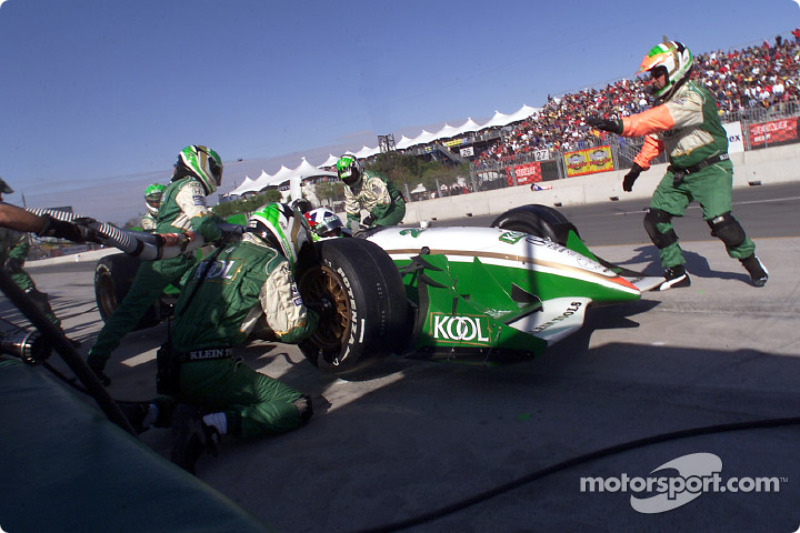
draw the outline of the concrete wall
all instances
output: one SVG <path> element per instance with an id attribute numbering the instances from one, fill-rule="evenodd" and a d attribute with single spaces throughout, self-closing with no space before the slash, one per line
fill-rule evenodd
<path id="1" fill-rule="evenodd" d="M 408 203 L 404 224 L 415 224 L 422 220 L 459 218 L 471 215 L 495 215 L 520 205 L 534 203 L 554 206 L 559 203 L 564 206 L 571 205 L 612 201 L 613 196 L 621 200 L 634 199 L 648 200 L 666 170 L 666 164 L 658 164 L 642 174 L 635 184 L 633 191 L 629 193 L 622 190 L 622 182 L 627 170 L 615 171 L 546 182 L 547 186 L 552 185 L 552 190 L 533 191 L 526 185 L 509 188 Z M 759 182 L 764 185 L 800 180 L 800 143 L 772 148 L 731 154 L 734 170 L 734 188 L 748 187 L 752 182 Z"/>
<path id="2" fill-rule="evenodd" d="M 121 252 L 115 248 L 105 248 L 103 249 L 56 257 L 30 261 L 26 261 L 26 265 L 33 267 L 34 266 L 38 266 L 79 262 L 95 262 L 105 256 Z"/>

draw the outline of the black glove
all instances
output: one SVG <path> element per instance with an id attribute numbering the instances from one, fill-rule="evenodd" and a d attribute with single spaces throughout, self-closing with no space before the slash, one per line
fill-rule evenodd
<path id="1" fill-rule="evenodd" d="M 368 227 L 368 228 L 372 226 L 372 225 L 375 221 L 376 217 L 374 215 L 370 214 L 361 221 L 361 225 Z"/>
<path id="2" fill-rule="evenodd" d="M 639 165 L 634 163 L 629 172 L 624 176 L 623 183 L 623 190 L 627 192 L 631 192 L 633 187 L 634 183 L 639 176 L 643 169 Z"/>
<path id="3" fill-rule="evenodd" d="M 98 221 L 90 217 L 78 217 L 71 222 L 78 227 L 85 242 L 92 242 L 100 244 L 105 244 L 106 240 L 100 232 L 92 227 L 101 225 Z"/>
<path id="4" fill-rule="evenodd" d="M 21 272 L 24 261 L 13 257 L 9 257 L 6 261 L 4 267 L 9 273 L 14 274 Z"/>
<path id="5" fill-rule="evenodd" d="M 45 220 L 45 225 L 38 235 L 44 237 L 52 237 L 66 239 L 78 243 L 92 242 L 101 243 L 103 242 L 99 233 L 89 227 L 87 225 L 97 221 L 87 217 L 79 218 L 72 222 L 63 221 L 53 217 L 48 214 L 41 215 Z"/>
<path id="6" fill-rule="evenodd" d="M 309 200 L 303 198 L 291 201 L 291 207 L 299 210 L 301 214 L 305 214 L 313 209 L 313 206 Z"/>
<path id="7" fill-rule="evenodd" d="M 312 310 L 319 314 L 321 318 L 325 318 L 330 316 L 334 314 L 335 310 L 332 302 L 328 298 L 324 297 L 321 297 L 313 301 L 304 301 L 307 308 Z"/>
<path id="8" fill-rule="evenodd" d="M 597 117 L 588 117 L 586 120 L 587 124 L 596 129 L 606 131 L 617 134 L 622 134 L 623 130 L 622 120 L 614 120 L 604 119 Z"/>

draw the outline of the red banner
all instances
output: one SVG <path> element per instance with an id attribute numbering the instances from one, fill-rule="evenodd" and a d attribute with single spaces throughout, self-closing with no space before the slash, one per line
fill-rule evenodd
<path id="1" fill-rule="evenodd" d="M 798 139 L 797 124 L 797 116 L 758 124 L 750 124 L 749 129 L 750 145 L 753 147 L 765 146 L 772 143 L 777 143 L 796 140 Z"/>
<path id="2" fill-rule="evenodd" d="M 516 176 L 517 185 L 533 183 L 542 181 L 542 176 L 541 167 L 539 162 L 521 164 L 506 168 L 507 182 L 509 186 L 514 186 L 514 176 Z"/>

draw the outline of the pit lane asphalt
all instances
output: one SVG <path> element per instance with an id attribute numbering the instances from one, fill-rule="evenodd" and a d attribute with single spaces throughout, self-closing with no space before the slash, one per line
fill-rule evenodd
<path id="1" fill-rule="evenodd" d="M 678 228 L 692 277 L 692 287 L 660 293 L 646 293 L 640 302 L 590 309 L 585 328 L 533 360 L 497 369 L 393 358 L 379 362 L 360 375 L 340 377 L 319 374 L 293 346 L 260 344 L 242 350 L 247 363 L 314 396 L 316 413 L 309 426 L 287 435 L 249 442 L 225 441 L 217 459 L 205 455 L 198 464 L 198 476 L 279 531 L 357 531 L 405 520 L 490 491 L 551 465 L 607 447 L 655 435 L 710 425 L 800 416 L 800 244 L 797 185 L 754 200 L 737 192 L 734 212 L 754 238 L 772 277 L 765 288 L 751 288 L 741 267 L 727 255 L 698 216 L 688 215 Z M 576 465 L 409 530 L 416 531 L 796 531 L 800 522 L 800 461 L 797 454 L 800 426 L 703 435 L 656 444 Z M 777 478 L 778 493 L 705 491 L 696 499 L 670 511 L 646 515 L 633 509 L 630 497 L 645 498 L 645 494 L 614 489 L 621 478 L 645 478 L 666 462 L 695 453 L 715 454 L 722 461 L 722 479 Z M 597 255 L 626 267 L 658 274 L 656 252 L 641 229 L 640 204 L 617 203 L 564 209 Z M 41 290 L 48 292 L 69 334 L 85 342 L 79 351 L 85 355 L 101 325 L 93 299 L 91 264 L 71 263 L 29 269 Z M 114 382 L 109 392 L 117 399 L 140 399 L 154 396 L 155 351 L 166 336 L 165 324 L 127 335 L 107 370 Z M 150 430 L 141 440 L 167 458 L 172 439 L 169 430 Z M 582 492 L 581 478 L 604 478 L 609 492 Z M 636 216 L 599 214 L 604 210 L 637 212 Z M 14 320 L 14 312 L 3 305 L 4 317 Z M 631 235 L 633 240 L 615 241 L 621 235 Z"/>

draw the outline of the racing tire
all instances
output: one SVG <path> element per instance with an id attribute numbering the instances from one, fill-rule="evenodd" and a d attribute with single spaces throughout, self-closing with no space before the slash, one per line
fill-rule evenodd
<path id="1" fill-rule="evenodd" d="M 310 337 L 299 344 L 300 351 L 315 366 L 324 372 L 343 373 L 358 370 L 369 362 L 401 350 L 409 340 L 411 329 L 410 310 L 401 277 L 394 263 L 386 252 L 373 242 L 361 239 L 331 239 L 314 243 L 315 260 L 312 264 L 300 269 L 298 288 L 306 306 L 321 313 L 319 327 Z"/>
<path id="2" fill-rule="evenodd" d="M 523 232 L 561 244 L 565 246 L 570 229 L 580 238 L 578 230 L 562 213 L 551 207 L 538 204 L 529 204 L 512 209 L 500 215 L 491 223 L 491 227 L 496 227 L 507 230 Z"/>
<path id="3" fill-rule="evenodd" d="M 96 263 L 94 281 L 95 297 L 98 311 L 103 321 L 107 321 L 117 308 L 129 291 L 140 263 L 138 258 L 121 253 L 103 257 Z M 137 325 L 135 330 L 151 327 L 161 322 L 160 302 L 154 302 Z"/>

